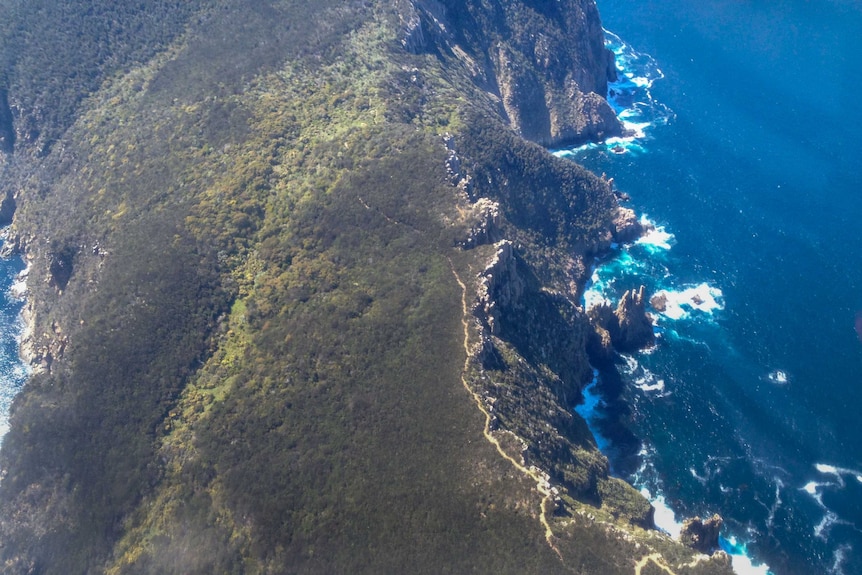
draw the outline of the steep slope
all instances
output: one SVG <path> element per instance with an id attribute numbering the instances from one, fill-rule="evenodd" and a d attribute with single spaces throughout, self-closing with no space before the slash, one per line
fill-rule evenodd
<path id="1" fill-rule="evenodd" d="M 227 0 L 210 3 L 141 2 L 124 11 L 93 1 L 60 3 L 56 12 L 39 3 L 2 4 L 2 85 L 9 113 L 0 112 L 3 193 L 17 201 L 13 241 L 30 262 L 27 352 L 37 371 L 17 398 L 0 457 L 0 557 L 7 573 L 384 573 L 453 572 L 536 573 L 728 572 L 723 556 L 708 561 L 651 529 L 651 506 L 628 486 L 612 477 L 584 422 L 571 410 L 590 374 L 585 348 L 590 326 L 577 303 L 589 256 L 609 246 L 617 203 L 607 182 L 529 142 L 585 138 L 609 131 L 610 121 L 583 113 L 584 97 L 600 106 L 608 63 L 593 2 L 444 3 Z M 539 101 L 513 87 L 534 79 L 544 88 Z M 73 46 L 58 61 L 42 61 L 58 40 Z M 547 122 L 526 118 L 542 99 Z M 53 18 L 62 18 L 62 36 L 47 34 Z M 536 30 L 548 31 L 536 46 L 528 41 Z M 525 77 L 506 64 L 518 60 Z"/>

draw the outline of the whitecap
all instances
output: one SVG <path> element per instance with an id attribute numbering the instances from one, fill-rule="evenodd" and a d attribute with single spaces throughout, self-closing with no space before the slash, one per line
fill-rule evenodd
<path id="1" fill-rule="evenodd" d="M 767 564 L 755 564 L 753 560 L 749 555 L 745 544 L 739 542 L 734 536 L 727 538 L 720 538 L 720 545 L 722 549 L 730 555 L 732 564 L 733 571 L 738 575 L 770 575 L 771 573 Z"/>
<path id="2" fill-rule="evenodd" d="M 664 226 L 657 225 L 654 221 L 650 220 L 645 213 L 640 219 L 640 223 L 645 232 L 636 242 L 639 245 L 643 246 L 652 253 L 670 250 L 672 246 L 671 242 L 674 240 L 674 235 L 666 230 Z"/>
<path id="3" fill-rule="evenodd" d="M 785 385 L 789 382 L 789 378 L 788 374 L 785 370 L 777 369 L 770 372 L 767 376 L 768 381 L 775 384 L 780 385 Z"/>
<path id="4" fill-rule="evenodd" d="M 698 285 L 680 290 L 660 290 L 654 294 L 651 300 L 654 309 L 665 317 L 674 320 L 678 320 L 690 317 L 692 311 L 697 311 L 706 315 L 711 315 L 716 311 L 725 309 L 721 299 L 723 295 L 721 290 L 704 282 Z"/>
<path id="5" fill-rule="evenodd" d="M 677 521 L 675 513 L 668 504 L 663 494 L 659 494 L 654 497 L 647 487 L 641 487 L 640 492 L 653 506 L 655 510 L 654 515 L 654 522 L 657 527 L 672 537 L 678 539 L 681 533 L 682 523 Z"/>

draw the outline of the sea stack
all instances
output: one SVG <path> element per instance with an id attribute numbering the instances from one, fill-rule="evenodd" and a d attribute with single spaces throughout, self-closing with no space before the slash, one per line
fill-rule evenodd
<path id="1" fill-rule="evenodd" d="M 640 286 L 638 290 L 629 290 L 624 293 L 614 313 L 615 321 L 611 325 L 610 333 L 614 347 L 620 351 L 633 351 L 647 347 L 653 344 L 655 339 L 652 322 L 645 309 L 645 304 L 647 300 L 645 296 L 645 286 Z"/>

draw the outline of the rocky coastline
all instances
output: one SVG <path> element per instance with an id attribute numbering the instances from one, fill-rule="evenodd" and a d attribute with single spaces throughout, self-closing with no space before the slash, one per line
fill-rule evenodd
<path id="1" fill-rule="evenodd" d="M 207 573 L 355 572 L 638 573 L 648 564 L 667 572 L 726 574 L 729 566 L 719 555 L 709 560 L 655 530 L 650 502 L 611 472 L 585 422 L 574 412 L 599 356 L 651 344 L 644 290 L 629 291 L 614 309 L 584 310 L 580 303 L 591 258 L 644 233 L 643 226 L 620 202 L 611 181 L 549 154 L 543 147 L 620 135 L 622 126 L 603 96 L 615 71 L 593 0 L 488 2 L 443 0 L 395 0 L 379 3 L 269 3 L 229 0 L 215 8 L 196 2 L 150 6 L 178 12 L 155 18 L 136 5 L 57 25 L 141 31 L 132 38 L 62 51 L 69 57 L 116 50 L 111 59 L 69 63 L 76 76 L 100 80 L 77 88 L 88 100 L 54 100 L 50 87 L 73 79 L 54 67 L 46 85 L 30 82 L 24 59 L 0 78 L 0 143 L 7 148 L 0 191 L 17 203 L 9 246 L 23 253 L 29 269 L 21 354 L 34 373 L 19 397 L 0 457 L 0 562 L 9 573 Z M 7 19 L 25 29 L 40 22 L 24 8 Z M 77 43 L 96 41 L 102 36 L 73 31 Z"/>

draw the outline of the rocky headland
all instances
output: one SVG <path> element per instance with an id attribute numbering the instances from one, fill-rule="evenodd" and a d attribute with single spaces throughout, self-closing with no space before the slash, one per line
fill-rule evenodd
<path id="1" fill-rule="evenodd" d="M 0 194 L 15 202 L 11 239 L 29 261 L 27 350 L 38 368 L 16 399 L 0 455 L 0 562 L 5 573 L 435 573 L 444 572 L 543 573 L 730 573 L 725 556 L 701 561 L 696 551 L 653 530 L 653 508 L 635 489 L 613 476 L 585 423 L 573 410 L 592 375 L 589 349 L 632 349 L 650 344 L 643 289 L 627 293 L 617 307 L 586 313 L 578 303 L 593 256 L 642 232 L 632 210 L 620 207 L 611 183 L 542 147 L 619 135 L 622 128 L 603 96 L 615 72 L 594 2 L 399 0 L 374 3 L 227 1 L 82 5 L 63 0 L 50 12 L 30 2 L 0 5 Z"/>

